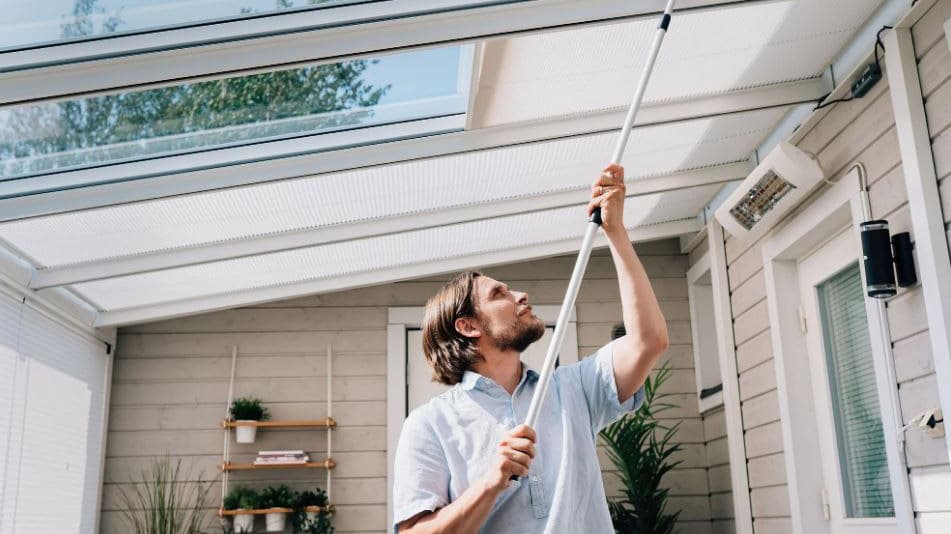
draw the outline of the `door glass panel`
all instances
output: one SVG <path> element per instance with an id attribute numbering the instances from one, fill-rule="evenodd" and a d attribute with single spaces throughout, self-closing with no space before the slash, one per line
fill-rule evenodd
<path id="1" fill-rule="evenodd" d="M 853 518 L 894 516 L 894 512 L 872 356 L 861 276 L 857 263 L 818 285 L 818 292 L 824 345 L 827 362 L 846 516 Z"/>

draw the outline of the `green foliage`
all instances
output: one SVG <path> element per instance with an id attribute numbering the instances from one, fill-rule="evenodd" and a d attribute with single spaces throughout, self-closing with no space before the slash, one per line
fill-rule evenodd
<path id="1" fill-rule="evenodd" d="M 267 409 L 262 406 L 260 399 L 253 397 L 242 397 L 234 400 L 230 408 L 231 416 L 233 420 L 246 420 L 265 421 L 271 418 Z"/>
<path id="2" fill-rule="evenodd" d="M 292 522 L 295 532 L 303 532 L 309 534 L 332 534 L 334 529 L 330 522 L 331 512 L 325 508 L 329 505 L 326 493 L 318 487 L 313 491 L 305 491 L 298 493 L 295 507 L 297 511 L 292 518 Z M 321 511 L 317 513 L 315 518 L 309 520 L 304 509 L 309 506 L 317 506 L 321 507 Z"/>
<path id="3" fill-rule="evenodd" d="M 142 471 L 139 479 L 135 480 L 130 479 L 132 489 L 119 485 L 119 496 L 121 511 L 131 533 L 138 534 L 191 534 L 204 532 L 207 527 L 207 516 L 204 510 L 211 504 L 208 497 L 211 481 L 203 481 L 201 472 L 195 477 L 191 471 L 182 469 L 182 459 L 177 460 L 174 464 L 167 455 L 153 460 L 150 467 Z"/>
<path id="4" fill-rule="evenodd" d="M 282 485 L 276 487 L 272 486 L 268 486 L 260 492 L 259 501 L 259 506 L 263 508 L 290 508 L 294 507 L 296 499 L 294 494 L 287 485 Z"/>
<path id="5" fill-rule="evenodd" d="M 237 486 L 230 491 L 223 501 L 223 506 L 226 510 L 249 509 L 257 509 L 260 499 L 258 493 L 253 489 L 243 486 Z"/>
<path id="6" fill-rule="evenodd" d="M 619 534 L 671 534 L 680 511 L 669 515 L 665 510 L 669 491 L 660 485 L 663 477 L 681 463 L 671 459 L 682 447 L 673 441 L 680 423 L 667 427 L 661 425 L 656 416 L 675 406 L 664 400 L 671 394 L 657 393 L 659 389 L 671 374 L 670 366 L 665 363 L 652 378 L 648 378 L 645 384 L 645 400 L 641 409 L 624 417 L 602 431 L 601 436 L 607 445 L 608 455 L 617 468 L 624 490 L 624 496 L 620 499 L 608 502 L 615 530 Z"/>
<path id="7" fill-rule="evenodd" d="M 297 494 L 296 507 L 301 508 L 312 506 L 319 506 L 323 507 L 327 505 L 328 501 L 326 492 L 317 487 L 315 491 L 306 490 Z"/>

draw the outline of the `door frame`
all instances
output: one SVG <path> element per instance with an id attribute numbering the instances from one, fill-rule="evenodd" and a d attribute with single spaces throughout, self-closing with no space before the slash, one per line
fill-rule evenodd
<path id="1" fill-rule="evenodd" d="M 820 315 L 820 299 L 816 289 L 818 285 L 858 263 L 861 277 L 861 247 L 858 234 L 847 227 L 799 262 L 800 300 L 804 324 L 808 325 L 804 334 L 813 384 L 823 384 L 822 388 L 813 389 L 813 399 L 816 410 L 817 434 L 824 449 L 821 460 L 825 476 L 826 500 L 824 504 L 828 507 L 831 525 L 838 523 L 840 529 L 851 532 L 867 527 L 879 527 L 878 531 L 895 532 L 897 528 L 897 517 L 863 518 L 849 518 L 845 516 L 846 505 L 839 443 L 840 437 L 836 428 L 835 414 L 832 409 L 833 393 L 828 385 L 830 373 L 829 360 L 825 343 L 828 333 L 823 330 Z M 872 328 L 868 332 L 871 343 Z M 878 403 L 888 400 L 879 398 Z"/>
<path id="2" fill-rule="evenodd" d="M 392 504 L 392 496 L 395 454 L 404 419 L 404 408 L 406 401 L 406 360 L 407 356 L 406 337 L 406 330 L 421 328 L 425 310 L 421 305 L 411 307 L 388 307 L 387 344 L 387 491 L 386 497 L 387 509 L 387 532 L 391 527 L 393 515 Z M 573 306 L 570 314 L 559 360 L 565 366 L 578 361 L 578 345 L 576 312 Z M 556 324 L 561 307 L 556 305 L 532 305 L 533 313 L 544 321 L 547 327 Z"/>
<path id="3" fill-rule="evenodd" d="M 825 519 L 823 497 L 825 487 L 822 465 L 814 460 L 821 457 L 814 406 L 810 366 L 801 364 L 809 359 L 799 317 L 800 290 L 797 261 L 847 228 L 858 234 L 858 223 L 863 221 L 859 169 L 853 168 L 830 187 L 819 194 L 814 202 L 786 221 L 762 241 L 762 254 L 781 423 L 792 527 L 795 534 L 830 533 L 830 522 Z M 865 301 L 888 463 L 897 520 L 901 532 L 915 532 L 907 475 L 898 445 L 897 415 L 890 400 L 898 394 L 896 384 L 889 382 L 886 366 L 891 356 L 891 347 L 886 345 L 881 333 L 882 327 L 875 300 L 867 297 Z M 864 285 L 865 275 L 863 265 L 862 274 Z"/>

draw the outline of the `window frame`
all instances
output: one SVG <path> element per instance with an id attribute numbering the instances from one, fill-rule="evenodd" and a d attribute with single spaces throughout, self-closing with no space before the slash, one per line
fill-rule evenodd
<path id="1" fill-rule="evenodd" d="M 712 282 L 711 256 L 709 251 L 702 255 L 687 272 L 689 313 L 690 317 L 691 335 L 699 413 L 702 414 L 724 405 L 722 368 L 720 360 L 719 341 L 720 334 L 717 329 L 713 309 L 716 305 Z M 710 359 L 715 360 L 716 382 L 721 386 L 720 390 L 706 397 L 701 396 L 704 389 L 704 382 L 712 377 L 706 376 L 704 362 Z M 708 310 L 700 309 L 699 292 L 707 293 L 712 307 Z M 712 344 L 705 343 L 711 331 L 714 336 Z M 710 284 L 701 283 L 705 277 L 710 278 Z"/>

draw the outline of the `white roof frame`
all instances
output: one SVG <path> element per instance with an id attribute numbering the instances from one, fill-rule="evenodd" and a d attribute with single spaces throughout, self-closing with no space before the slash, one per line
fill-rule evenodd
<path id="1" fill-rule="evenodd" d="M 0 54 L 0 103 L 29 102 L 132 87 L 143 87 L 246 72 L 287 68 L 300 64 L 331 61 L 409 48 L 463 43 L 539 31 L 549 31 L 581 25 L 612 23 L 662 13 L 665 0 L 526 0 L 522 2 L 457 0 L 394 0 L 254 17 L 239 21 L 199 24 L 184 28 L 149 31 L 29 49 Z M 729 0 L 680 0 L 677 12 L 737 3 Z"/>
<path id="2" fill-rule="evenodd" d="M 99 312 L 95 327 L 113 327 L 161 320 L 284 299 L 311 294 L 332 292 L 435 275 L 480 266 L 488 266 L 529 260 L 576 252 L 581 243 L 580 237 L 543 244 L 458 257 L 439 261 L 403 265 L 396 267 L 329 278 L 193 298 L 139 307 Z M 696 218 L 692 218 L 628 229 L 628 234 L 632 242 L 642 242 L 695 233 L 702 227 Z M 607 239 L 600 233 L 595 240 L 594 247 L 607 247 Z"/>
<path id="3" fill-rule="evenodd" d="M 625 110 L 612 110 L 556 119 L 509 124 L 473 130 L 355 146 L 336 150 L 287 156 L 303 143 L 316 141 L 287 140 L 118 164 L 26 178 L 31 188 L 49 192 L 19 196 L 24 190 L 14 182 L 0 184 L 0 222 L 277 180 L 348 170 L 582 135 L 598 134 L 618 130 L 624 119 Z M 640 127 L 816 101 L 831 90 L 831 78 L 823 76 L 818 78 L 694 99 L 646 106 L 641 111 L 635 124 Z M 460 119 L 454 116 L 420 121 L 419 128 L 430 127 L 444 131 L 460 127 Z"/>
<path id="4" fill-rule="evenodd" d="M 7 248 L 6 244 L 0 242 L 0 290 L 11 293 L 24 302 L 28 301 L 85 332 L 89 332 L 97 318 L 98 312 L 88 304 L 78 298 L 67 289 L 63 288 L 54 288 L 41 293 L 28 288 L 28 284 L 35 273 L 36 269 L 29 265 L 12 251 Z"/>
<path id="5" fill-rule="evenodd" d="M 587 198 L 587 186 L 577 189 L 537 195 L 525 198 L 509 199 L 422 213 L 381 218 L 349 224 L 334 225 L 270 235 L 205 244 L 175 250 L 136 255 L 55 268 L 36 270 L 28 285 L 33 289 L 41 289 L 115 277 L 283 251 L 344 241 L 382 236 L 398 233 L 552 209 L 584 205 L 578 201 Z M 744 161 L 662 176 L 630 180 L 628 198 L 679 189 L 731 182 L 745 177 L 755 167 L 751 161 Z"/>

